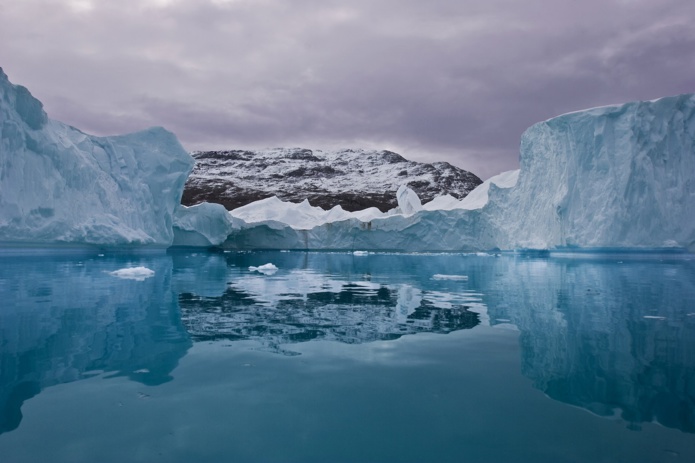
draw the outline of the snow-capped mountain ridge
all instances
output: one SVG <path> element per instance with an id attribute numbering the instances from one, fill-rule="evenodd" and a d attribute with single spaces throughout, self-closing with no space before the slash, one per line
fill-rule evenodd
<path id="1" fill-rule="evenodd" d="M 240 150 L 193 152 L 196 165 L 186 184 L 182 201 L 183 205 L 193 205 L 205 201 L 223 204 L 229 210 L 275 195 L 285 201 L 300 202 L 307 198 L 312 205 L 328 209 L 338 205 L 349 212 L 374 207 L 386 211 L 397 206 L 395 194 L 400 185 L 406 185 L 415 191 L 424 203 L 446 193 L 460 200 L 482 182 L 478 177 L 469 172 L 445 162 L 437 162 L 430 164 L 408 161 L 399 154 L 385 150 L 346 149 L 333 151 L 298 148 L 276 148 L 265 150 Z"/>

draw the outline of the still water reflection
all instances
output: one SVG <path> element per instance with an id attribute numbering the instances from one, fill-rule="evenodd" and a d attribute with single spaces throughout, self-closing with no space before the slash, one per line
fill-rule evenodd
<path id="1" fill-rule="evenodd" d="M 695 427 L 695 263 L 690 256 L 621 255 L 538 257 L 526 255 L 368 255 L 313 253 L 175 253 L 155 256 L 97 255 L 38 257 L 0 257 L 0 432 L 0 450 L 13 447 L 12 435 L 22 429 L 23 408 L 48 387 L 97 377 L 110 381 L 122 378 L 156 388 L 184 375 L 179 363 L 201 342 L 254 351 L 256 356 L 301 357 L 312 346 L 379 344 L 393 347 L 397 364 L 398 349 L 425 333 L 437 335 L 466 331 L 490 339 L 514 336 L 521 373 L 533 387 L 558 403 L 571 404 L 606 420 L 617 420 L 625 432 L 635 433 L 654 422 L 683 434 L 679 450 L 658 448 L 666 455 L 685 455 L 692 450 Z M 444 384 L 453 370 L 474 368 L 457 357 L 444 361 L 442 338 L 439 346 L 417 354 L 440 365 L 429 372 L 432 379 Z M 114 270 L 138 265 L 153 269 L 155 275 L 140 281 L 112 276 Z M 248 267 L 271 262 L 280 268 L 273 276 L 249 271 Z M 483 383 L 491 369 L 510 370 L 492 359 L 476 375 Z M 508 390 L 522 401 L 529 392 Z M 539 409 L 536 420 L 552 420 Z M 327 457 L 316 446 L 315 461 Z M 356 347 L 351 347 L 354 356 L 365 355 Z M 409 459 L 395 453 L 393 461 Z M 444 460 L 454 457 L 445 453 L 438 456 Z M 510 350 L 502 340 L 498 349 Z M 433 422 L 431 426 L 457 426 Z"/>

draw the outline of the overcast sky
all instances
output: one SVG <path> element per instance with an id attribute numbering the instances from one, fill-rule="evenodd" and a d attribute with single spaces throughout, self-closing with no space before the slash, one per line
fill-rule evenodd
<path id="1" fill-rule="evenodd" d="M 25 85 L 43 102 L 49 116 L 98 135 L 120 134 L 159 124 L 176 133 L 186 149 L 252 148 L 295 146 L 312 148 L 355 147 L 390 149 L 418 161 L 448 161 L 484 177 L 517 167 L 520 134 L 531 124 L 565 112 L 607 104 L 695 92 L 695 0 L 419 0 L 111 0 L 0 0 L 0 64 L 13 83 Z"/>

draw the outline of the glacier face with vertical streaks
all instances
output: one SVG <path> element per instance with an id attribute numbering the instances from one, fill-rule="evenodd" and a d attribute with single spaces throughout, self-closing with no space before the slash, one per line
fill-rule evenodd
<path id="1" fill-rule="evenodd" d="M 490 226 L 501 231 L 497 239 L 499 248 L 515 249 L 520 248 L 550 249 L 557 248 L 684 248 L 695 252 L 695 95 L 688 94 L 651 101 L 636 102 L 569 113 L 534 125 L 523 134 L 521 144 L 521 169 L 516 188 L 499 192 L 490 203 L 487 213 L 490 218 Z"/>
<path id="2" fill-rule="evenodd" d="M 129 135 L 105 137 L 90 136 L 70 126 L 48 118 L 40 101 L 33 97 L 25 87 L 13 85 L 0 68 L 0 243 L 6 246 L 68 244 L 123 245 L 144 245 L 165 247 L 172 244 L 174 212 L 178 206 L 186 179 L 193 166 L 193 159 L 182 147 L 173 134 L 161 128 L 153 128 Z"/>

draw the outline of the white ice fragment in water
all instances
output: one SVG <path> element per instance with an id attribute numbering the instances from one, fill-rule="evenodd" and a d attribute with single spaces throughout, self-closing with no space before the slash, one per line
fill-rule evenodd
<path id="1" fill-rule="evenodd" d="M 451 280 L 466 281 L 468 280 L 468 276 L 464 275 L 452 275 L 440 274 L 436 274 L 432 276 L 432 279 L 437 280 Z"/>
<path id="2" fill-rule="evenodd" d="M 261 273 L 265 275 L 272 275 L 277 272 L 278 268 L 274 264 L 270 263 L 269 263 L 259 266 L 251 266 L 249 267 L 249 271 L 253 272 L 257 272 Z"/>
<path id="3" fill-rule="evenodd" d="M 357 250 L 359 251 L 354 251 L 353 254 L 355 256 L 366 256 L 370 253 L 367 251 L 361 251 Z"/>
<path id="4" fill-rule="evenodd" d="M 646 319 L 664 320 L 667 318 L 663 316 L 652 316 L 646 315 L 642 317 Z"/>
<path id="5" fill-rule="evenodd" d="M 125 268 L 110 272 L 107 272 L 111 275 L 119 278 L 136 280 L 137 281 L 143 281 L 148 278 L 154 276 L 155 272 L 152 270 L 142 266 L 138 266 L 140 267 Z"/>

